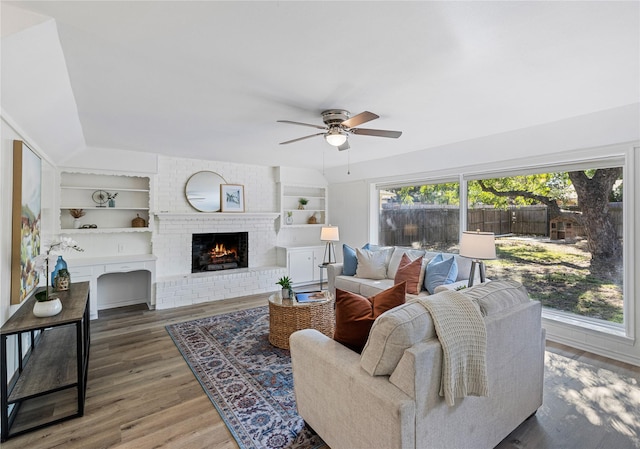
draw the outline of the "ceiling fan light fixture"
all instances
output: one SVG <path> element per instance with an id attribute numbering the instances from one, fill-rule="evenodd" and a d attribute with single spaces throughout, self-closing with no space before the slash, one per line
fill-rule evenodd
<path id="1" fill-rule="evenodd" d="M 342 145 L 346 142 L 347 138 L 347 134 L 343 131 L 338 129 L 330 129 L 328 133 L 325 134 L 325 139 L 329 144 L 333 146 L 338 147 Z"/>

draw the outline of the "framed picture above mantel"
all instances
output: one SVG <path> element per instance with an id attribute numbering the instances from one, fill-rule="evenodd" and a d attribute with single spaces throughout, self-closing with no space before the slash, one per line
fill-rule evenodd
<path id="1" fill-rule="evenodd" d="M 39 281 L 39 275 L 32 262 L 40 252 L 41 238 L 41 204 L 42 182 L 42 159 L 22 141 L 14 139 L 13 148 L 13 178 L 12 223 L 11 280 L 11 304 L 19 304 L 34 291 Z"/>
<path id="2" fill-rule="evenodd" d="M 244 201 L 244 186 L 237 184 L 223 184 L 220 186 L 221 208 L 221 212 L 244 212 L 245 208 Z"/>

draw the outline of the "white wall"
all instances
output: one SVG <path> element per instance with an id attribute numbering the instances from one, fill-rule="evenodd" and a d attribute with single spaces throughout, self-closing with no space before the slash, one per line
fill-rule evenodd
<path id="1" fill-rule="evenodd" d="M 245 213 L 264 213 L 268 212 L 279 213 L 279 191 L 276 183 L 281 182 L 296 185 L 326 186 L 326 181 L 319 171 L 286 167 L 273 167 L 162 156 L 158 156 L 158 171 L 154 186 L 154 208 L 156 212 L 180 214 L 200 213 L 189 205 L 185 197 L 185 186 L 190 176 L 199 171 L 206 170 L 218 173 L 229 183 L 245 185 Z M 274 265 L 276 260 L 275 246 L 316 244 L 320 244 L 318 228 L 309 229 L 277 227 L 274 220 L 270 232 L 264 228 L 264 224 L 256 224 L 255 220 L 245 223 L 246 219 L 237 224 L 259 232 L 263 237 L 253 247 L 255 252 L 250 258 L 250 267 Z M 180 257 L 169 257 L 165 250 L 171 245 L 161 233 L 155 233 L 154 238 L 154 252 L 158 257 L 158 277 L 184 274 L 184 268 Z"/>
<path id="2" fill-rule="evenodd" d="M 332 224 L 339 227 L 340 239 L 339 245 L 336 249 L 336 257 L 339 262 L 343 261 L 342 254 L 342 244 L 346 244 L 352 247 L 362 247 L 365 243 L 369 242 L 369 201 L 370 183 L 363 180 L 346 183 L 340 183 L 329 185 L 329 206 Z"/>
<path id="3" fill-rule="evenodd" d="M 2 204 L 2 214 L 0 222 L 0 247 L 1 251 L 0 268 L 0 323 L 4 323 L 7 320 L 11 313 L 9 297 L 11 293 L 11 249 L 12 211 L 11 207 L 12 203 L 12 186 L 13 140 L 21 137 L 2 120 L 1 125 L 1 133 L 2 137 L 0 153 L 0 180 L 2 181 L 0 187 L 0 204 Z"/>
<path id="4" fill-rule="evenodd" d="M 125 174 L 155 174 L 158 170 L 157 161 L 158 157 L 156 154 L 123 150 L 88 147 L 77 153 L 67 156 L 57 163 L 65 168 L 98 169 L 108 171 L 113 171 Z"/>
<path id="5" fill-rule="evenodd" d="M 218 173 L 230 184 L 244 184 L 245 198 L 245 212 L 277 212 L 276 172 L 274 167 L 192 159 L 158 156 L 158 172 L 155 196 L 156 212 L 187 213 L 198 212 L 186 202 L 185 191 L 185 185 L 190 176 L 197 172 L 206 170 Z"/>
<path id="6" fill-rule="evenodd" d="M 18 309 L 21 305 L 11 305 L 11 274 L 12 200 L 13 164 L 13 140 L 21 140 L 27 142 L 32 150 L 41 157 L 43 173 L 42 177 L 43 189 L 41 200 L 42 204 L 41 239 L 43 243 L 51 240 L 54 226 L 54 188 L 56 181 L 56 168 L 47 158 L 46 154 L 39 149 L 18 126 L 4 115 L 0 121 L 0 205 L 2 203 L 0 225 L 0 325 L 4 324 Z M 10 377 L 17 370 L 18 362 L 16 338 L 12 337 L 7 341 L 7 371 Z M 41 276 L 41 286 L 46 282 L 46 278 Z M 28 348 L 26 338 L 22 348 Z"/>
<path id="7" fill-rule="evenodd" d="M 43 245 L 51 241 L 55 227 L 55 220 L 57 216 L 55 201 L 55 195 L 57 175 L 56 168 L 48 159 L 46 154 L 27 137 L 25 133 L 14 124 L 3 116 L 1 122 L 0 187 L 0 198 L 2 206 L 2 214 L 0 222 L 0 246 L 1 250 L 0 269 L 0 323 L 4 323 L 19 307 L 10 305 L 11 287 L 11 270 L 12 202 L 13 162 L 13 140 L 22 140 L 28 143 L 30 148 L 42 158 L 42 182 L 43 188 L 41 200 L 42 204 L 41 239 Z M 45 279 L 41 276 L 41 284 L 43 285 Z"/>
<path id="8" fill-rule="evenodd" d="M 591 148 L 623 142 L 636 141 L 640 139 L 640 102 L 634 104 L 537 126 L 421 150 L 400 155 L 391 155 L 386 158 L 351 165 L 349 175 L 346 167 L 336 167 L 326 170 L 325 176 L 331 185 L 359 180 L 377 180 L 389 177 L 418 177 L 425 173 L 439 173 L 454 172 L 460 167 L 472 167 L 478 164 L 492 164 L 502 165 L 512 160 L 519 160 L 541 155 L 554 155 L 583 148 Z M 359 150 L 352 149 L 348 151 L 366 151 L 366 147 Z M 427 123 L 424 132 L 429 132 Z"/>

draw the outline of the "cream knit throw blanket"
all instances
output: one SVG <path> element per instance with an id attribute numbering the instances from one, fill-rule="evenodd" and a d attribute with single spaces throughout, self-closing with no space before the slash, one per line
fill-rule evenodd
<path id="1" fill-rule="evenodd" d="M 475 396 L 488 396 L 486 368 L 486 329 L 484 320 L 480 312 L 469 298 L 463 294 L 456 291 L 445 291 L 431 297 L 419 299 L 424 307 L 430 312 L 444 355 L 440 392 L 440 396 L 444 396 L 448 406 L 454 406 L 456 397 Z"/>

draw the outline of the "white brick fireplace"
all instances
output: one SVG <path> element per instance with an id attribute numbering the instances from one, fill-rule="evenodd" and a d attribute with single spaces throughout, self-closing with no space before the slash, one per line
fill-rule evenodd
<path id="1" fill-rule="evenodd" d="M 153 238 L 153 252 L 157 257 L 156 297 L 155 305 L 156 309 L 164 309 L 235 297 L 276 291 L 275 283 L 278 278 L 286 274 L 286 268 L 276 266 L 276 220 L 280 215 L 276 213 L 161 213 L 156 216 L 156 231 Z M 191 273 L 192 261 L 192 234 L 214 232 L 247 232 L 249 243 L 249 267 L 215 272 Z"/>

